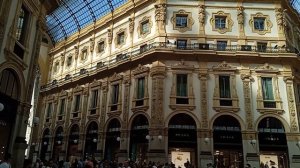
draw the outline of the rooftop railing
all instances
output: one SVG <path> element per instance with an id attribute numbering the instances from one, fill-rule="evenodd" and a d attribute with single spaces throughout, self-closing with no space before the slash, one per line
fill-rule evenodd
<path id="1" fill-rule="evenodd" d="M 251 52 L 255 53 L 296 53 L 299 57 L 299 52 L 297 49 L 284 46 L 278 47 L 280 46 L 268 47 L 264 46 L 244 45 L 232 45 L 199 43 L 183 45 L 179 45 L 174 43 L 164 42 L 155 42 L 147 45 L 144 45 L 139 48 L 135 49 L 130 52 L 119 54 L 112 55 L 108 61 L 100 61 L 96 63 L 96 65 L 89 68 L 80 69 L 80 71 L 73 74 L 73 75 L 69 74 L 64 77 L 60 79 L 56 79 L 49 83 L 45 85 L 41 86 L 41 92 L 46 91 L 60 86 L 66 83 L 68 83 L 78 79 L 82 77 L 88 76 L 102 70 L 112 68 L 120 64 L 136 59 L 153 50 L 157 49 L 161 49 L 177 51 L 186 50 L 199 51 L 203 51 L 228 52 L 243 52 L 247 53 Z"/>

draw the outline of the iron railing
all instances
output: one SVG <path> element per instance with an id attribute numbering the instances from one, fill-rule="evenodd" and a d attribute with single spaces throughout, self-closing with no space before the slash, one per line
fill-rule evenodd
<path id="1" fill-rule="evenodd" d="M 140 48 L 138 48 L 126 53 L 112 55 L 109 60 L 105 61 L 100 61 L 96 63 L 96 65 L 89 68 L 80 69 L 80 71 L 73 74 L 73 75 L 69 74 L 64 77 L 60 79 L 56 79 L 49 83 L 45 85 L 41 86 L 41 91 L 45 91 L 60 86 L 64 84 L 85 76 L 95 73 L 95 71 L 98 71 L 111 68 L 123 63 L 128 62 L 139 57 L 142 57 L 144 54 L 156 49 L 162 49 L 176 51 L 188 50 L 197 51 L 213 51 L 221 53 L 222 52 L 246 52 L 269 53 L 295 53 L 299 55 L 299 51 L 295 48 L 281 47 L 276 46 L 272 47 L 266 47 L 262 46 L 258 47 L 253 45 L 225 45 L 227 46 L 215 44 L 199 43 L 184 45 L 177 45 L 173 43 L 163 42 L 155 42 L 147 45 L 144 45 Z"/>

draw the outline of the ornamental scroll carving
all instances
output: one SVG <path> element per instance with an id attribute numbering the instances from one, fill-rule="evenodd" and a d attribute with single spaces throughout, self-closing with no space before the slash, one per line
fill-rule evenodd
<path id="1" fill-rule="evenodd" d="M 208 76 L 207 72 L 203 72 L 199 74 L 200 83 L 201 89 L 200 93 L 201 97 L 201 106 L 202 122 L 202 128 L 209 128 L 208 121 L 208 116 L 207 103 L 208 105 L 207 98 L 207 80 L 209 76 Z"/>

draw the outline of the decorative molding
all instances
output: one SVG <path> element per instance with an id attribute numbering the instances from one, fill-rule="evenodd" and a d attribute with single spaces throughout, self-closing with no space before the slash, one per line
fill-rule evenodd
<path id="1" fill-rule="evenodd" d="M 166 3 L 161 3 L 163 4 L 156 4 L 155 7 L 155 19 L 157 23 L 157 27 L 158 33 L 165 33 L 165 28 L 167 13 L 167 7 Z"/>
<path id="2" fill-rule="evenodd" d="M 115 72 L 109 79 L 110 84 L 111 83 L 114 83 L 115 81 L 122 80 L 123 79 L 123 75 L 119 74 L 118 74 Z"/>
<path id="3" fill-rule="evenodd" d="M 265 35 L 267 33 L 271 33 L 271 29 L 273 26 L 272 21 L 271 23 L 270 17 L 269 15 L 265 15 L 259 12 L 255 14 L 251 14 L 251 20 L 250 18 L 249 23 L 251 27 L 253 33 L 256 33 L 260 35 Z M 256 18 L 265 18 L 264 29 L 265 30 L 259 30 L 255 29 L 254 24 L 255 17 Z"/>
<path id="4" fill-rule="evenodd" d="M 202 128 L 206 128 L 207 129 L 209 128 L 208 115 L 208 104 L 207 97 L 208 99 L 207 85 L 208 77 L 209 77 L 207 73 L 207 69 L 200 71 L 199 75 L 198 76 L 200 80 L 200 93 L 201 101 L 200 99 L 201 109 L 201 115 L 202 119 L 201 120 L 201 124 Z"/>
<path id="5" fill-rule="evenodd" d="M 223 11 L 219 11 L 216 13 L 212 13 L 212 19 L 211 17 L 210 21 L 212 28 L 213 31 L 216 31 L 222 34 L 227 33 L 225 32 L 230 32 L 232 31 L 232 27 L 234 23 L 232 19 L 231 20 L 231 16 L 230 13 L 226 13 Z M 225 28 L 220 29 L 215 27 L 215 17 L 219 17 L 218 16 L 226 17 L 226 23 Z"/>
<path id="6" fill-rule="evenodd" d="M 237 16 L 238 24 L 243 25 L 244 25 L 244 7 L 243 6 L 239 6 L 237 9 Z"/>
<path id="7" fill-rule="evenodd" d="M 232 65 L 227 63 L 226 61 L 222 61 L 221 63 L 216 66 L 214 66 L 212 67 L 213 71 L 237 71 L 237 67 L 233 66 Z"/>
<path id="8" fill-rule="evenodd" d="M 252 103 L 251 96 L 252 98 L 251 89 L 251 83 L 253 80 L 252 76 L 249 74 L 241 74 L 241 78 L 243 83 L 244 103 L 245 103 L 244 108 L 246 114 L 247 128 L 248 130 L 252 130 L 254 129 L 253 122 L 253 117 L 252 108 Z"/>
<path id="9" fill-rule="evenodd" d="M 135 77 L 136 76 L 140 74 L 148 73 L 150 69 L 150 68 L 143 65 L 139 64 L 137 68 L 132 71 L 132 73 Z"/>
<path id="10" fill-rule="evenodd" d="M 147 37 L 147 35 L 151 34 L 151 31 L 153 24 L 151 20 L 151 17 L 150 16 L 146 16 L 141 20 L 140 20 L 137 28 L 138 36 L 139 38 L 143 38 Z M 148 32 L 143 33 L 142 30 L 142 24 L 148 21 Z"/>
<path id="11" fill-rule="evenodd" d="M 254 68 L 254 71 L 257 73 L 279 73 L 279 70 L 272 66 L 267 63 L 264 64 L 264 65 L 257 67 Z"/>
<path id="12" fill-rule="evenodd" d="M 191 12 L 187 12 L 184 10 L 180 10 L 176 12 L 173 12 L 173 15 L 171 19 L 171 23 L 173 24 L 173 30 L 177 30 L 182 33 L 187 32 L 185 31 L 190 31 L 192 30 L 192 26 L 194 23 L 194 19 L 192 18 L 192 14 Z M 187 17 L 187 26 L 185 27 L 177 27 L 176 24 L 176 16 L 178 15 L 186 15 Z"/>
<path id="13" fill-rule="evenodd" d="M 131 111 L 134 112 L 142 111 L 145 112 L 148 110 L 149 106 L 149 100 L 148 83 L 149 79 L 148 81 L 149 72 L 150 68 L 145 66 L 142 66 L 140 63 L 137 68 L 132 71 L 133 76 L 134 80 L 134 88 L 132 100 L 132 107 Z M 143 99 L 137 99 L 138 82 L 139 78 L 144 78 L 144 95 Z M 139 106 L 136 106 L 136 102 L 138 101 L 143 101 L 143 105 Z"/>

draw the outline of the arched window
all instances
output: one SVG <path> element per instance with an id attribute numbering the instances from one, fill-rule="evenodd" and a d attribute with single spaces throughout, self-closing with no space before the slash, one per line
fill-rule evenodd
<path id="1" fill-rule="evenodd" d="M 0 74 L 0 92 L 5 94 L 6 95 L 14 99 L 18 99 L 19 95 L 19 80 L 17 76 L 15 74 L 12 69 L 4 69 Z"/>

